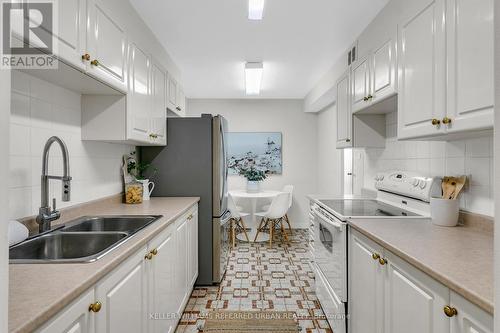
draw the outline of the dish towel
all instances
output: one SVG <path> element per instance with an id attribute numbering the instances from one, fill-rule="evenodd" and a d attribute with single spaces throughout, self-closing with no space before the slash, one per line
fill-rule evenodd
<path id="1" fill-rule="evenodd" d="M 8 230 L 8 236 L 9 246 L 19 243 L 27 239 L 29 235 L 29 231 L 25 225 L 17 221 L 9 221 Z"/>

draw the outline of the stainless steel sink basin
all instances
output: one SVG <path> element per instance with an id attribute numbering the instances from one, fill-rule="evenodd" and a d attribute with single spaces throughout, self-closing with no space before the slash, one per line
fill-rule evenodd
<path id="1" fill-rule="evenodd" d="M 111 246 L 118 243 L 127 237 L 128 233 L 120 233 L 116 232 L 108 233 L 69 233 L 53 232 L 31 239 L 13 247 L 9 251 L 10 260 L 19 263 L 46 262 L 88 262 L 96 260 L 104 255 Z"/>
<path id="2" fill-rule="evenodd" d="M 162 216 L 93 216 L 89 217 L 83 217 L 67 224 L 61 231 L 66 232 L 126 232 L 131 234 L 136 232 L 160 218 Z"/>
<path id="3" fill-rule="evenodd" d="M 99 259 L 128 240 L 134 234 L 163 216 L 149 216 L 135 215 L 133 216 L 103 216 L 83 217 L 70 222 L 63 227 L 27 240 L 17 245 L 10 247 L 9 252 L 10 263 L 76 263 L 91 262 Z"/>

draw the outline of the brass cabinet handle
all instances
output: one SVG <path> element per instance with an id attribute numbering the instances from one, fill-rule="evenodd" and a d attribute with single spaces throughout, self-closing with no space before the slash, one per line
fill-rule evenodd
<path id="1" fill-rule="evenodd" d="M 372 95 L 368 95 L 367 98 L 367 100 L 370 100 L 374 97 Z"/>
<path id="2" fill-rule="evenodd" d="M 450 124 L 452 121 L 452 119 L 448 117 L 444 117 L 442 121 L 444 125 L 445 124 Z"/>
<path id="3" fill-rule="evenodd" d="M 176 109 L 179 111 L 181 111 L 181 107 L 177 106 Z"/>
<path id="4" fill-rule="evenodd" d="M 96 313 L 100 311 L 102 307 L 102 304 L 100 302 L 96 302 L 89 305 L 89 311 Z"/>
<path id="5" fill-rule="evenodd" d="M 364 102 L 365 100 L 365 102 L 369 100 L 369 98 L 368 97 L 364 97 L 363 100 Z"/>
<path id="6" fill-rule="evenodd" d="M 156 248 L 154 249 L 150 252 L 153 256 L 156 256 L 158 254 L 158 250 Z"/>
<path id="7" fill-rule="evenodd" d="M 187 218 L 188 220 L 192 220 L 193 216 L 193 214 L 190 214 Z"/>
<path id="8" fill-rule="evenodd" d="M 150 251 L 149 253 L 145 255 L 145 259 L 148 260 L 152 260 L 153 256 L 153 255 Z"/>
<path id="9" fill-rule="evenodd" d="M 346 139 L 345 142 L 350 142 L 351 140 L 350 139 Z"/>
<path id="10" fill-rule="evenodd" d="M 90 61 L 91 58 L 89 54 L 87 53 L 83 55 L 82 56 L 82 60 L 85 61 Z"/>
<path id="11" fill-rule="evenodd" d="M 95 66 L 99 66 L 99 61 L 96 59 L 95 59 L 91 61 L 91 65 Z"/>
<path id="12" fill-rule="evenodd" d="M 443 307 L 445 308 L 443 309 L 446 316 L 451 318 L 452 317 L 456 316 L 458 313 L 456 309 L 452 307 L 447 305 L 447 306 Z"/>
<path id="13" fill-rule="evenodd" d="M 154 139 L 158 138 L 158 135 L 157 134 L 153 134 L 153 133 L 149 135 L 149 137 Z"/>
<path id="14" fill-rule="evenodd" d="M 372 256 L 373 260 L 377 260 L 380 259 L 380 255 L 377 253 L 373 253 Z"/>
<path id="15" fill-rule="evenodd" d="M 380 265 L 386 265 L 388 263 L 387 259 L 383 258 L 380 258 L 379 261 Z"/>
<path id="16" fill-rule="evenodd" d="M 435 126 L 440 124 L 442 122 L 438 119 L 434 118 L 434 120 L 433 118 L 431 122 L 433 126 L 434 124 Z"/>

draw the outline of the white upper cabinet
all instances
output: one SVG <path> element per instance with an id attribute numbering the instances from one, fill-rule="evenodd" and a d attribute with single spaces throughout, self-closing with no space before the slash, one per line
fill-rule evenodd
<path id="1" fill-rule="evenodd" d="M 167 75 L 165 70 L 160 65 L 153 61 L 152 66 L 152 98 L 151 129 L 151 140 L 165 146 L 167 138 L 167 126 L 166 122 L 167 102 Z"/>
<path id="2" fill-rule="evenodd" d="M 356 62 L 352 66 L 352 113 L 355 113 L 396 94 L 396 65 L 395 38 L 391 38 L 373 51 L 369 52 L 368 56 Z"/>
<path id="3" fill-rule="evenodd" d="M 494 29 L 493 14 L 493 0 L 447 0 L 447 50 L 448 72 L 447 116 L 451 122 L 446 125 L 446 130 L 451 133 L 460 131 L 492 128 L 494 120 L 494 68 L 493 33 Z"/>
<path id="4" fill-rule="evenodd" d="M 129 139 L 148 142 L 150 133 L 151 113 L 152 106 L 151 91 L 151 61 L 150 56 L 134 44 L 130 44 L 129 51 L 129 87 L 127 111 L 129 119 L 128 123 L 130 127 L 129 130 Z"/>
<path id="5" fill-rule="evenodd" d="M 368 97 L 370 103 L 376 103 L 383 100 L 388 97 L 393 96 L 396 92 L 396 49 L 395 51 L 396 43 L 396 38 L 393 38 L 384 43 L 384 44 L 372 52 L 370 70 L 370 94 Z"/>
<path id="6" fill-rule="evenodd" d="M 127 38 L 123 25 L 113 18 L 112 11 L 106 8 L 102 0 L 88 0 L 88 16 L 87 47 L 90 58 L 88 65 L 89 74 L 101 80 L 115 88 L 123 92 L 127 92 L 126 58 L 127 60 Z"/>
<path id="7" fill-rule="evenodd" d="M 350 78 L 349 71 L 347 71 L 339 80 L 337 83 L 337 148 L 344 148 L 352 146 L 352 118 L 350 106 Z"/>
<path id="8" fill-rule="evenodd" d="M 72 65 L 82 70 L 86 69 L 87 54 L 86 47 L 86 40 L 87 2 L 86 0 L 63 0 L 65 1 L 58 1 L 59 11 L 63 15 L 58 15 L 59 23 L 57 38 L 58 38 L 58 52 L 60 57 L 68 62 Z"/>
<path id="9" fill-rule="evenodd" d="M 446 97 L 446 79 L 445 24 L 445 0 L 432 0 L 404 19 L 398 27 L 398 63 L 399 67 L 398 94 L 398 138 L 422 137 L 438 135 L 442 130 L 438 123 L 445 117 Z"/>
<path id="10" fill-rule="evenodd" d="M 357 62 L 355 62 L 352 68 L 351 78 L 352 84 L 352 111 L 353 113 L 367 106 L 367 102 L 369 101 L 370 89 L 370 76 L 369 59 L 365 58 Z"/>
<path id="11" fill-rule="evenodd" d="M 168 75 L 168 107 L 171 111 L 175 112 L 179 111 L 177 109 L 178 104 L 177 99 L 177 94 L 178 86 L 177 82 L 174 77 L 171 76 L 173 75 Z"/>

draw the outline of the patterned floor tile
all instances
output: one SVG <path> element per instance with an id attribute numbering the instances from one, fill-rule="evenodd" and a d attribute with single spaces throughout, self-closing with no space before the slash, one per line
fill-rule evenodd
<path id="1" fill-rule="evenodd" d="M 175 333 L 197 333 L 199 328 L 203 327 L 206 312 L 217 310 L 236 311 L 290 311 L 294 312 L 302 329 L 302 333 L 333 333 L 326 320 L 320 304 L 315 293 L 314 280 L 314 274 L 309 266 L 308 241 L 308 230 L 293 230 L 293 235 L 290 239 L 289 244 L 280 243 L 280 239 L 276 237 L 276 242 L 270 250 L 267 243 L 250 244 L 243 242 L 238 242 L 237 247 L 231 251 L 228 261 L 228 267 L 223 280 L 219 286 L 211 287 L 196 287 L 189 300 L 182 318 Z"/>

